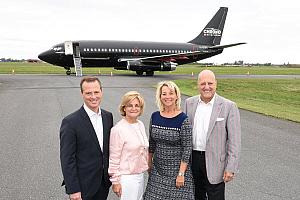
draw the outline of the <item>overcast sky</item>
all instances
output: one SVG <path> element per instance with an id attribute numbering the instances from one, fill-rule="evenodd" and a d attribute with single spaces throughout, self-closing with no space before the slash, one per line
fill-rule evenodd
<path id="1" fill-rule="evenodd" d="M 275 64 L 292 63 L 300 64 L 300 7 L 297 0 L 246 0 L 167 0 L 26 0 L 9 0 L 1 2 L 0 13 L 1 24 L 0 39 L 0 57 L 22 59 L 37 58 L 38 54 L 48 49 L 55 44 L 70 40 L 124 40 L 147 41 L 176 42 L 187 42 L 197 36 L 220 7 L 228 7 L 229 9 L 221 42 L 222 45 L 240 42 L 246 42 L 248 44 L 225 49 L 222 54 L 213 57 L 202 61 L 220 63 L 242 60 L 246 62 L 257 63 L 271 63 Z"/>

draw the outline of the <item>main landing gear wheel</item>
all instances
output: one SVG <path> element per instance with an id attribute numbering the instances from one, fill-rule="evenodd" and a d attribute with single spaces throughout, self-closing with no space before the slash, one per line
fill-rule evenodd
<path id="1" fill-rule="evenodd" d="M 143 75 L 143 71 L 136 71 L 136 73 L 138 76 L 142 76 Z"/>
<path id="2" fill-rule="evenodd" d="M 154 71 L 146 71 L 146 76 L 153 76 L 154 75 Z"/>
<path id="3" fill-rule="evenodd" d="M 71 73 L 71 70 L 67 70 L 66 73 L 68 75 L 72 74 Z"/>

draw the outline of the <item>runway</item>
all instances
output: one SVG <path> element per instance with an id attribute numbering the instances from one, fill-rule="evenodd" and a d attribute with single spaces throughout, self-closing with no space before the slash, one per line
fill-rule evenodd
<path id="1" fill-rule="evenodd" d="M 26 199 L 41 200 L 41 199 L 56 200 L 68 199 L 64 192 L 64 188 L 60 186 L 62 181 L 62 177 L 59 159 L 59 129 L 62 118 L 79 108 L 82 104 L 79 86 L 80 78 L 72 76 L 56 75 L 0 75 L 0 149 L 0 200 L 22 200 Z M 267 200 L 298 199 L 300 195 L 300 155 L 300 123 L 296 123 L 261 115 L 240 109 L 242 125 L 242 150 L 240 171 L 234 181 L 226 185 L 226 199 L 233 200 L 250 200 L 254 199 Z M 155 84 L 162 80 L 174 79 L 168 75 L 162 75 L 151 77 L 143 77 L 119 75 L 120 76 L 100 76 L 103 86 L 104 96 L 101 104 L 103 108 L 113 112 L 115 124 L 121 117 L 118 110 L 121 95 L 130 90 L 137 90 L 143 95 L 146 101 L 145 111 L 141 119 L 145 124 L 147 130 L 151 113 L 157 110 L 155 103 Z M 109 200 L 117 200 L 115 194 L 110 194 Z M 183 96 L 183 101 L 188 97 Z M 180 75 L 175 78 L 182 78 Z"/>

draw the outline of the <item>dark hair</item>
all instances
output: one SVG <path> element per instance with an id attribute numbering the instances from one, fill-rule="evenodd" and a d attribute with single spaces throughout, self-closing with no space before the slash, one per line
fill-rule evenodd
<path id="1" fill-rule="evenodd" d="M 83 93 L 83 89 L 82 86 L 84 82 L 87 82 L 88 83 L 97 81 L 99 84 L 101 90 L 102 90 L 102 86 L 100 81 L 97 77 L 91 76 L 84 76 L 81 80 L 80 85 L 81 93 Z"/>

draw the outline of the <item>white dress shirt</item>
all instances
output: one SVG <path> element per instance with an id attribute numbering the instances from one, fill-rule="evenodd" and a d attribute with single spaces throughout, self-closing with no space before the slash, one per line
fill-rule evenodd
<path id="1" fill-rule="evenodd" d="M 205 151 L 206 149 L 207 134 L 211 115 L 213 106 L 215 99 L 215 95 L 210 102 L 206 103 L 202 101 L 200 97 L 198 103 L 197 108 L 195 113 L 193 129 L 193 150 L 200 151 Z"/>
<path id="2" fill-rule="evenodd" d="M 96 113 L 87 107 L 85 103 L 84 106 L 83 106 L 89 117 L 92 123 L 94 129 L 96 133 L 98 140 L 100 146 L 102 151 L 103 151 L 103 125 L 102 121 L 101 110 L 99 106 L 99 111 L 100 112 Z"/>

